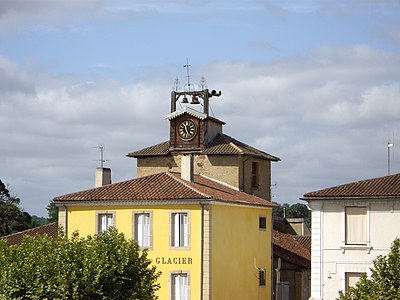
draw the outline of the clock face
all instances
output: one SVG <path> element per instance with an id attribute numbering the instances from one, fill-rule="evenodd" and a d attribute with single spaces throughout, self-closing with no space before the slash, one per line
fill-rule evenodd
<path id="1" fill-rule="evenodd" d="M 184 120 L 178 124 L 178 133 L 181 138 L 186 141 L 188 141 L 194 138 L 196 134 L 197 130 L 196 124 L 193 121 L 189 120 Z"/>

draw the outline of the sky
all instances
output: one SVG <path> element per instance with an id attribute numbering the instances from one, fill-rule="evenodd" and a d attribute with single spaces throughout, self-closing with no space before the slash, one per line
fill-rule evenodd
<path id="1" fill-rule="evenodd" d="M 222 91 L 222 97 L 211 99 L 212 116 L 226 122 L 224 133 L 281 159 L 272 165 L 272 201 L 279 203 L 297 203 L 305 193 L 345 183 L 383 176 L 400 172 L 400 2 L 365 0 L 332 1 L 202 0 L 112 0 L 0 0 L 0 178 L 21 201 L 21 207 L 32 215 L 47 217 L 46 207 L 55 196 L 94 187 L 95 168 L 100 165 L 99 146 L 104 146 L 105 166 L 112 168 L 112 181 L 116 182 L 136 177 L 136 160 L 125 156 L 129 153 L 166 140 L 169 136 L 169 124 L 164 118 L 170 110 L 170 94 L 178 77 L 180 89 L 184 89 L 187 82 L 186 58 L 190 65 L 190 84 L 198 87 L 203 76 L 208 88 Z M 388 149 L 389 142 L 395 145 Z"/>

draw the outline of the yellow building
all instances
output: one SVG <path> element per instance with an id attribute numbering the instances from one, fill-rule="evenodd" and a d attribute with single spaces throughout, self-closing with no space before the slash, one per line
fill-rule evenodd
<path id="1" fill-rule="evenodd" d="M 127 155 L 138 158 L 138 178 L 111 184 L 110 169 L 98 169 L 97 188 L 59 196 L 53 199 L 59 209 L 59 222 L 69 235 L 77 229 L 81 235 L 90 235 L 114 226 L 128 237 L 137 241 L 142 248 L 148 249 L 149 257 L 162 273 L 159 279 L 161 286 L 158 295 L 160 299 L 271 299 L 272 245 L 272 209 L 275 205 L 269 201 L 270 173 L 270 162 L 279 159 L 222 134 L 222 122 L 208 116 L 208 98 L 218 94 L 205 91 L 189 93 L 193 97 L 202 97 L 205 111 L 200 112 L 187 108 L 175 112 L 175 106 L 180 94 L 172 93 L 171 114 L 167 116 L 171 124 L 171 137 L 165 150 L 166 142 Z M 261 193 L 263 198 L 250 193 Z"/>

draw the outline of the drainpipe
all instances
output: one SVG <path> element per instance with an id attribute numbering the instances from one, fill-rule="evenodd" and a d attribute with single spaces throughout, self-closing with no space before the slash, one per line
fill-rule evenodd
<path id="1" fill-rule="evenodd" d="M 201 266 L 201 272 L 200 281 L 201 279 L 200 286 L 200 300 L 203 300 L 203 293 L 204 277 L 203 279 L 204 273 L 204 204 L 200 202 L 201 210 L 201 262 L 200 260 Z"/>

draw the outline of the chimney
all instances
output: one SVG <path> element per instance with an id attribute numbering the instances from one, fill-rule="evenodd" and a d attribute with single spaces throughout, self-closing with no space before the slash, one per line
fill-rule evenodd
<path id="1" fill-rule="evenodd" d="M 95 187 L 101 187 L 106 185 L 111 184 L 111 169 L 109 168 L 104 168 L 98 167 L 100 168 L 96 168 L 95 181 Z"/>
<path id="2" fill-rule="evenodd" d="M 190 154 L 185 154 L 181 156 L 181 178 L 187 181 L 193 182 L 193 156 Z"/>

